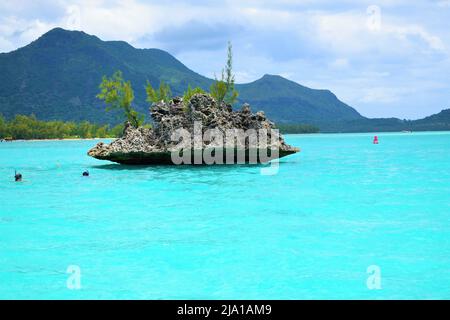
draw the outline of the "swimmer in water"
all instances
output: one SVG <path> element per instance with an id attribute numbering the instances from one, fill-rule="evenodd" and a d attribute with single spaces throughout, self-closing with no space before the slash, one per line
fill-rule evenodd
<path id="1" fill-rule="evenodd" d="M 89 170 L 88 172 L 87 170 L 83 172 L 82 175 L 82 176 L 87 177 L 89 176 Z"/>
<path id="2" fill-rule="evenodd" d="M 21 182 L 22 180 L 22 174 L 18 173 L 15 171 L 15 181 L 17 182 Z"/>

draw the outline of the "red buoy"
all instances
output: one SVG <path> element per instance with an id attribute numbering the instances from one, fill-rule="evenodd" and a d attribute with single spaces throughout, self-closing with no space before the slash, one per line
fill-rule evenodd
<path id="1" fill-rule="evenodd" d="M 374 136 L 373 143 L 374 144 L 378 144 L 379 140 L 378 142 L 378 136 Z"/>

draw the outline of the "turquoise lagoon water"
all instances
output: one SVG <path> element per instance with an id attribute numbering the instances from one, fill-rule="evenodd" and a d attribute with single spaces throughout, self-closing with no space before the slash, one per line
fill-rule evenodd
<path id="1" fill-rule="evenodd" d="M 302 148 L 302 153 L 281 159 L 278 175 L 260 175 L 261 166 L 143 167 L 122 166 L 89 158 L 85 153 L 96 141 L 13 142 L 0 144 L 0 298 L 73 299 L 97 298 L 106 299 L 219 299 L 226 298 L 249 299 L 408 299 L 450 298 L 450 132 L 403 134 L 379 134 L 380 145 L 372 145 L 373 134 L 288 135 L 286 141 Z M 367 267 L 377 265 L 381 272 L 381 290 L 369 290 L 366 284 Z M 67 288 L 68 265 L 80 266 L 82 288 L 73 291 Z M 12 183 L 15 167 L 24 175 L 24 183 Z M 92 176 L 83 179 L 80 173 L 88 168 Z"/>

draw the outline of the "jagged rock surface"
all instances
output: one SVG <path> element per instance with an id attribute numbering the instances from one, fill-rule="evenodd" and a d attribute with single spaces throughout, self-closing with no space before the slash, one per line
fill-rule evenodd
<path id="1" fill-rule="evenodd" d="M 283 137 L 274 130 L 274 124 L 268 120 L 262 111 L 253 114 L 248 103 L 242 106 L 241 111 L 233 112 L 231 105 L 222 104 L 219 108 L 214 100 L 209 94 L 195 94 L 186 106 L 182 99 L 177 97 L 167 103 L 163 102 L 154 103 L 150 109 L 150 113 L 154 123 L 152 128 L 134 128 L 130 123 L 126 123 L 123 136 L 115 140 L 109 144 L 99 143 L 89 151 L 88 155 L 98 159 L 107 160 L 122 163 L 135 164 L 170 163 L 170 153 L 180 148 L 179 141 L 172 141 L 171 136 L 175 130 L 182 128 L 190 132 L 192 141 L 199 138 L 194 133 L 194 123 L 201 123 L 202 133 L 213 130 L 220 130 L 225 138 L 225 130 L 266 129 L 268 133 L 267 138 L 267 148 L 279 150 L 280 157 L 299 152 L 298 148 L 291 147 L 285 143 Z M 220 145 L 229 148 L 238 147 L 249 148 L 248 139 L 241 140 L 237 139 L 233 145 Z M 216 147 L 217 140 L 194 141 L 194 145 L 204 147 Z"/>

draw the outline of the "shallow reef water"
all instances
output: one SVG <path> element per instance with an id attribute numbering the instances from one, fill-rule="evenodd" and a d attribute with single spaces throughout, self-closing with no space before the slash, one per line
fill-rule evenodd
<path id="1" fill-rule="evenodd" d="M 347 299 L 450 299 L 450 132 L 421 133 L 378 133 L 379 145 L 372 144 L 374 134 L 335 134 L 285 135 L 286 143 L 302 148 L 300 153 L 281 159 L 274 175 L 261 175 L 262 165 L 188 166 L 126 166 L 90 158 L 85 154 L 97 141 L 21 141 L 0 143 L 0 298 L 43 299 Z M 374 265 L 380 268 L 381 289 L 369 290 L 367 269 Z M 81 273 L 79 289 L 68 289 L 68 266 L 78 266 Z M 14 169 L 23 174 L 23 182 L 14 182 Z M 89 170 L 90 177 L 82 177 L 83 170 Z"/>

